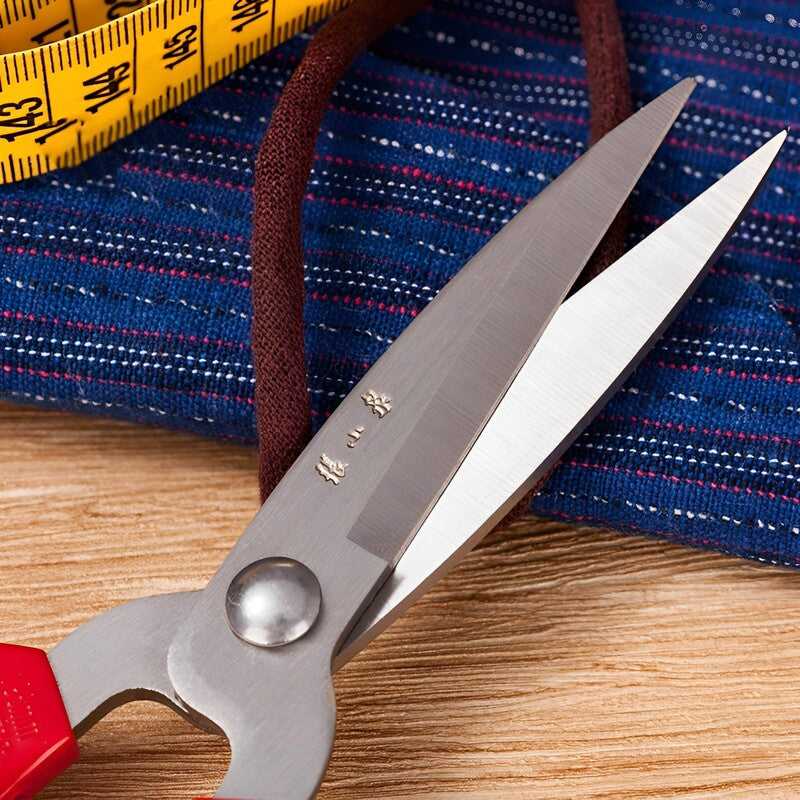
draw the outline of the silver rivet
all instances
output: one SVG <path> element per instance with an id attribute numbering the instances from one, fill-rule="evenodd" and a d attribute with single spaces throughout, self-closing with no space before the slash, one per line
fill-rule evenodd
<path id="1" fill-rule="evenodd" d="M 226 598 L 226 610 L 230 627 L 237 636 L 249 643 L 264 647 L 280 646 L 298 640 L 313 626 L 321 608 L 321 588 L 315 575 L 307 566 L 291 558 L 273 557 L 255 562 L 241 571 L 231 582 Z"/>

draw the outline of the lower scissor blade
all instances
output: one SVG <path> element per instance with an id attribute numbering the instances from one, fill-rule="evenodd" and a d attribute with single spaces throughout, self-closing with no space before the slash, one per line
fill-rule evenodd
<path id="1" fill-rule="evenodd" d="M 337 668 L 349 660 L 422 595 L 490 531 L 520 499 L 544 477 L 586 425 L 626 379 L 669 324 L 721 252 L 758 191 L 787 135 L 782 131 L 561 306 L 496 411 L 389 578 L 353 630 L 334 663 Z"/>

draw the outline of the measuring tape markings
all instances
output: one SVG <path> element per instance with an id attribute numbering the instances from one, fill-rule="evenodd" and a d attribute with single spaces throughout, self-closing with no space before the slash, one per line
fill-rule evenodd
<path id="1" fill-rule="evenodd" d="M 202 90 L 308 26 L 345 6 L 348 0 L 159 0 L 109 21 L 107 16 L 133 5 L 139 0 L 106 0 L 105 7 L 86 0 L 4 0 L 0 21 L 0 46 L 6 54 L 0 56 L 0 182 L 6 183 L 78 163 Z M 79 33 L 29 49 L 18 49 L 60 33 L 71 33 L 74 27 Z M 97 20 L 98 8 L 105 16 L 101 24 L 82 31 L 77 27 Z"/>

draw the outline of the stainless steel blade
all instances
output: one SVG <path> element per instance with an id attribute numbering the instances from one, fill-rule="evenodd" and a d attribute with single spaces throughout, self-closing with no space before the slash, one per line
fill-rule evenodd
<path id="1" fill-rule="evenodd" d="M 395 343 L 397 360 L 370 371 L 369 381 L 390 387 L 389 394 L 404 395 L 404 423 L 392 432 L 391 443 L 382 442 L 384 469 L 349 534 L 349 538 L 394 565 L 480 431 L 629 194 L 694 87 L 691 79 L 672 88 L 600 141 L 493 237 L 450 283 L 446 290 Z M 401 374 L 412 358 L 417 376 Z"/>
<path id="2" fill-rule="evenodd" d="M 395 342 L 339 407 L 292 467 L 222 564 L 172 641 L 169 656 L 169 674 L 180 700 L 228 733 L 233 753 L 231 768 L 219 796 L 258 800 L 267 785 L 274 797 L 302 798 L 311 796 L 322 777 L 332 742 L 335 715 L 330 687 L 330 661 L 449 480 L 679 112 L 694 83 L 683 82 L 641 110 L 586 153 L 482 249 Z M 236 574 L 255 561 L 276 556 L 297 559 L 312 571 L 321 585 L 322 613 L 304 638 L 278 649 L 255 647 L 234 636 L 225 614 L 227 590 Z"/>
<path id="3" fill-rule="evenodd" d="M 371 641 L 459 561 L 540 480 L 627 377 L 680 310 L 736 228 L 768 172 L 787 134 L 783 132 L 773 138 L 576 294 L 563 303 L 486 427 L 390 576 L 351 633 L 333 664 L 338 669 Z"/>

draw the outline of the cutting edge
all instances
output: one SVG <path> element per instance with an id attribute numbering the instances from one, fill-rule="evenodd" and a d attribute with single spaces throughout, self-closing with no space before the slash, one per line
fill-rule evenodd
<path id="1" fill-rule="evenodd" d="M 782 130 L 588 284 L 562 304 L 484 430 L 390 576 L 353 629 L 333 662 L 336 670 L 349 661 L 456 565 L 547 473 L 603 405 L 617 391 L 675 317 L 735 231 L 768 174 L 788 132 Z M 613 344 L 626 334 L 634 334 L 629 346 L 612 360 Z M 671 273 L 653 272 L 656 262 L 662 269 L 668 262 Z M 681 246 L 691 238 L 695 249 Z M 704 216 L 715 224 L 703 224 Z"/>

